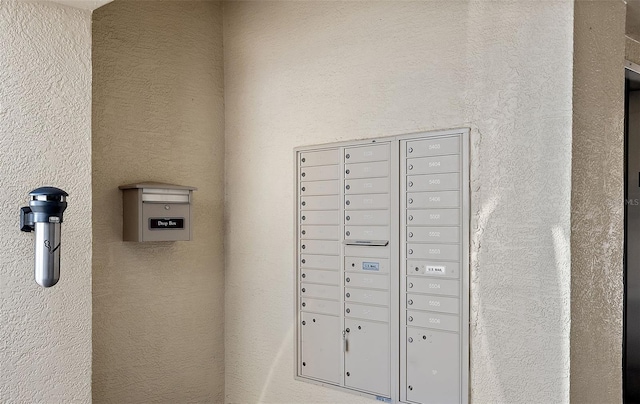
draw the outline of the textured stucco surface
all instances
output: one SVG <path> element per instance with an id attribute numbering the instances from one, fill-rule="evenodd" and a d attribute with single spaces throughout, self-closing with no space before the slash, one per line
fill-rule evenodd
<path id="1" fill-rule="evenodd" d="M 295 146 L 462 126 L 472 127 L 472 250 L 471 369 L 472 401 L 479 403 L 538 403 L 565 402 L 569 400 L 571 126 L 573 6 L 572 1 L 472 2 L 349 2 L 230 2 L 224 4 L 226 167 L 226 194 L 225 401 L 231 403 L 262 402 L 366 402 L 361 398 L 293 380 L 293 171 L 292 150 Z"/>
<path id="2" fill-rule="evenodd" d="M 630 38 L 625 38 L 625 60 L 627 60 L 640 65 L 640 42 L 637 41 Z"/>
<path id="3" fill-rule="evenodd" d="M 93 286 L 94 327 L 93 398 L 95 403 L 201 403 L 222 401 L 224 384 L 223 324 L 224 282 L 223 228 L 223 186 L 224 130 L 222 56 L 222 10 L 219 2 L 171 1 L 116 1 L 94 11 L 93 28 L 94 99 L 93 106 L 94 281 Z M 169 243 L 122 243 L 122 197 L 118 185 L 151 180 L 199 187 L 194 194 L 193 241 Z"/>
<path id="4" fill-rule="evenodd" d="M 624 158 L 623 137 L 624 106 L 625 6 L 619 1 L 577 1 L 575 7 L 572 174 L 571 217 L 572 228 L 571 235 L 572 292 L 571 297 L 571 401 L 578 403 L 616 403 L 622 400 L 621 372 L 622 358 L 623 257 L 623 162 Z"/>
<path id="5" fill-rule="evenodd" d="M 91 13 L 52 4 L 0 1 L 0 191 L 0 403 L 86 403 L 91 401 L 91 60 Z M 34 259 L 33 234 L 19 232 L 19 207 L 27 205 L 29 190 L 46 185 L 58 186 L 70 194 L 62 228 L 61 278 L 56 287 L 45 289 L 35 284 L 33 271 Z"/>

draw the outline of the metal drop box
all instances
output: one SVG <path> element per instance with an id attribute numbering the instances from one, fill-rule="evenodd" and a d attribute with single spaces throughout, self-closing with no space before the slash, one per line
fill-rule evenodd
<path id="1" fill-rule="evenodd" d="M 194 187 L 151 182 L 124 185 L 119 187 L 123 192 L 123 241 L 145 242 L 150 241 L 190 241 L 192 237 L 191 215 L 192 211 L 192 192 L 198 189 Z"/>

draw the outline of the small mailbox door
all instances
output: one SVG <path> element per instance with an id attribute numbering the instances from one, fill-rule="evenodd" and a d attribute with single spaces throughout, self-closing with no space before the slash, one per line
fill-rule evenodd
<path id="1" fill-rule="evenodd" d="M 190 204 L 166 203 L 150 203 L 144 202 L 143 207 L 142 223 L 143 229 L 143 241 L 186 241 L 190 240 Z"/>

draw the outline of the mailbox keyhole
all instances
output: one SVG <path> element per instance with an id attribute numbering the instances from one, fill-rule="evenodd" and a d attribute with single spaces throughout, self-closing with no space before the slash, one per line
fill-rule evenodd
<path id="1" fill-rule="evenodd" d="M 166 210 L 170 210 L 171 209 L 170 205 L 165 205 L 164 208 Z"/>

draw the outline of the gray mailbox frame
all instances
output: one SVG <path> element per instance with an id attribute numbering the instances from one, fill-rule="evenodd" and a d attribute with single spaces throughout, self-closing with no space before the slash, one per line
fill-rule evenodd
<path id="1" fill-rule="evenodd" d="M 144 182 L 125 185 L 119 187 L 123 192 L 123 241 L 143 242 L 156 241 L 192 241 L 192 192 L 198 189 L 194 187 L 156 182 Z M 176 218 L 183 220 L 181 228 L 152 229 L 150 224 L 153 219 L 158 220 Z"/>

